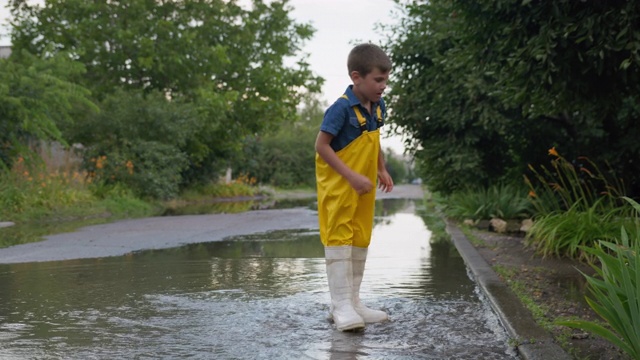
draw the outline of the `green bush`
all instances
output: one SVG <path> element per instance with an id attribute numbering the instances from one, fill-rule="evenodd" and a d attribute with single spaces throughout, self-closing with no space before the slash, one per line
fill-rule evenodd
<path id="1" fill-rule="evenodd" d="M 537 217 L 525 239 L 525 243 L 535 249 L 537 253 L 546 256 L 568 257 L 583 260 L 589 260 L 589 253 L 584 251 L 585 247 L 589 248 L 594 246 L 601 240 L 610 241 L 614 240 L 618 231 L 629 220 L 624 220 L 628 214 L 628 209 L 622 208 L 614 208 L 604 214 L 597 203 L 590 208 L 583 211 L 577 204 L 566 211 L 559 211 Z"/>
<path id="2" fill-rule="evenodd" d="M 461 191 L 458 191 L 449 196 L 446 201 L 445 213 L 452 218 L 461 219 L 472 219 L 476 220 L 489 219 L 496 217 L 504 219 L 519 219 L 528 217 L 531 213 L 532 209 L 531 205 L 527 198 L 526 188 L 513 184 L 498 184 L 487 188 L 477 187 L 471 187 Z"/>
<path id="3" fill-rule="evenodd" d="M 558 324 L 589 331 L 602 337 L 618 347 L 634 359 L 640 359 L 640 263 L 638 256 L 640 249 L 637 227 L 633 229 L 634 236 L 630 237 L 627 230 L 623 226 L 622 228 L 619 242 L 609 241 L 599 241 L 597 247 L 583 247 L 584 250 L 599 260 L 600 266 L 593 266 L 597 276 L 590 276 L 583 273 L 588 282 L 591 297 L 587 296 L 586 299 L 590 307 L 608 324 L 608 328 L 592 321 L 576 320 L 562 321 Z M 632 204 L 636 211 L 640 212 L 640 205 L 632 200 L 626 199 Z"/>
<path id="4" fill-rule="evenodd" d="M 400 184 L 408 182 L 408 174 L 407 165 L 400 157 L 389 150 L 384 154 L 386 168 L 393 180 L 395 184 Z"/>
<path id="5" fill-rule="evenodd" d="M 525 182 L 529 187 L 530 199 L 536 211 L 540 215 L 574 208 L 581 211 L 597 211 L 604 213 L 623 205 L 619 198 L 625 194 L 625 188 L 623 182 L 618 179 L 612 171 L 604 172 L 593 162 L 585 157 L 580 157 L 573 161 L 569 161 L 558 153 L 555 148 L 550 148 L 549 153 L 552 158 L 550 167 L 540 166 L 539 170 L 531 166 L 529 168 L 533 176 L 531 177 L 525 176 Z"/>
<path id="6" fill-rule="evenodd" d="M 136 196 L 164 199 L 176 196 L 182 183 L 182 173 L 190 165 L 188 155 L 183 149 L 189 139 L 197 130 L 195 113 L 190 106 L 174 101 L 169 101 L 160 93 L 145 94 L 133 91 L 119 91 L 104 100 L 101 104 L 101 113 L 87 118 L 84 122 L 66 130 L 73 141 L 81 143 L 85 146 L 84 165 L 94 182 L 109 186 L 116 184 L 121 184 L 134 191 Z"/>

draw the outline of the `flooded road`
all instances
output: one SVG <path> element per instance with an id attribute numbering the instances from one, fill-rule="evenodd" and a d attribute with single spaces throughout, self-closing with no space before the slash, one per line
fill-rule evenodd
<path id="1" fill-rule="evenodd" d="M 329 299 L 325 273 L 324 252 L 316 229 L 286 229 L 225 238 L 221 241 L 197 243 L 171 248 L 133 252 L 123 256 L 0 265 L 0 359 L 374 359 L 516 359 L 503 328 L 469 276 L 463 261 L 451 243 L 432 244 L 429 240 L 430 233 L 415 209 L 415 201 L 391 199 L 380 201 L 361 293 L 364 302 L 371 307 L 383 309 L 389 313 L 392 321 L 380 324 L 369 324 L 363 333 L 343 333 L 336 331 L 327 319 Z"/>

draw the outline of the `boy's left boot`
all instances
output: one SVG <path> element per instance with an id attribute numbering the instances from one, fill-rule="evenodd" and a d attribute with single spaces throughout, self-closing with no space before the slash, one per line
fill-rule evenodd
<path id="1" fill-rule="evenodd" d="M 364 329 L 365 323 L 361 316 L 355 310 L 353 304 L 353 279 L 351 255 L 352 246 L 332 246 L 330 247 L 325 247 L 325 256 L 328 282 L 331 299 L 330 314 L 338 330 L 343 331 L 358 331 Z"/>
<path id="2" fill-rule="evenodd" d="M 372 323 L 385 321 L 389 319 L 388 314 L 383 311 L 371 309 L 362 304 L 359 294 L 365 266 L 368 250 L 368 248 L 363 248 L 354 246 L 352 250 L 353 285 L 353 295 L 352 299 L 354 308 L 358 314 L 362 317 L 365 323 Z"/>

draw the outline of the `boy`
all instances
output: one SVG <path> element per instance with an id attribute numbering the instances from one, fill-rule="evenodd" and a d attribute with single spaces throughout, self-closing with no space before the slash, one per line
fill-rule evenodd
<path id="1" fill-rule="evenodd" d="M 327 109 L 316 141 L 316 173 L 318 200 L 318 214 L 321 240 L 325 248 L 326 269 L 331 299 L 330 313 L 338 330 L 362 330 L 366 323 L 388 320 L 388 315 L 382 311 L 369 309 L 360 302 L 359 293 L 373 226 L 376 177 L 381 191 L 388 192 L 393 189 L 393 181 L 386 169 L 379 139 L 379 127 L 383 125 L 383 116 L 387 112 L 381 96 L 386 87 L 392 62 L 380 47 L 372 44 L 361 44 L 354 47 L 349 54 L 347 64 L 349 75 L 353 83 L 339 99 Z"/>

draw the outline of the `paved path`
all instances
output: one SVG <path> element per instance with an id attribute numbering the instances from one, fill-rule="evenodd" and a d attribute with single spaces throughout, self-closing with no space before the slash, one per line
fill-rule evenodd
<path id="1" fill-rule="evenodd" d="M 245 235 L 275 230 L 304 229 L 318 229 L 317 213 L 307 208 L 295 208 L 279 210 L 260 210 L 234 214 L 189 215 L 169 217 L 157 217 L 119 221 L 111 223 L 85 227 L 73 232 L 47 236 L 44 241 L 26 244 L 0 249 L 0 263 L 15 263 L 92 258 L 123 255 L 131 252 L 152 249 L 171 248 L 193 243 L 218 241 L 231 236 Z M 380 198 L 422 198 L 423 194 L 421 187 L 416 185 L 399 185 L 390 193 L 378 193 Z"/>

